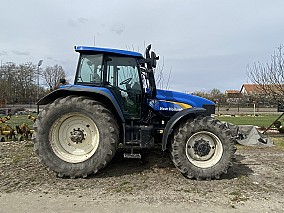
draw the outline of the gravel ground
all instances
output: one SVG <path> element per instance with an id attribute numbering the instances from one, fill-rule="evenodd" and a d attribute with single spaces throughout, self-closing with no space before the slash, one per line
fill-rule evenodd
<path id="1" fill-rule="evenodd" d="M 54 173 L 49 171 L 39 162 L 33 151 L 33 142 L 12 142 L 8 143 L 0 143 L 0 212 L 95 212 L 117 212 L 173 212 L 177 211 L 186 212 L 284 212 L 284 152 L 280 145 L 268 148 L 244 147 L 239 147 L 233 167 L 229 169 L 228 174 L 221 176 L 221 180 L 199 181 L 187 179 L 180 174 L 171 162 L 167 152 L 162 152 L 159 147 L 144 153 L 142 159 L 123 159 L 123 152 L 119 151 L 109 165 L 98 173 L 85 179 L 74 179 L 58 178 Z M 284 139 L 277 137 L 278 143 L 284 143 Z"/>

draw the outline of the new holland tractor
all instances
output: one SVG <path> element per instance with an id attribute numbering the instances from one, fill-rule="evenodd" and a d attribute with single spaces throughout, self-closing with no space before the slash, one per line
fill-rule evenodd
<path id="1" fill-rule="evenodd" d="M 80 54 L 74 82 L 71 86 L 66 84 L 41 99 L 37 105 L 46 105 L 39 114 L 34 126 L 34 133 L 35 151 L 43 163 L 60 177 L 68 177 L 72 178 L 83 177 L 96 173 L 110 162 L 119 147 L 125 149 L 124 158 L 141 158 L 140 150 L 152 148 L 160 142 L 162 151 L 168 150 L 173 163 L 185 177 L 201 180 L 219 179 L 222 174 L 231 166 L 235 151 L 235 139 L 226 125 L 210 116 L 215 113 L 215 104 L 209 100 L 193 95 L 177 92 L 157 89 L 155 84 L 154 71 L 158 58 L 149 45 L 146 49 L 145 57 L 140 53 L 132 51 L 104 48 L 81 46 L 75 46 L 75 51 Z"/>

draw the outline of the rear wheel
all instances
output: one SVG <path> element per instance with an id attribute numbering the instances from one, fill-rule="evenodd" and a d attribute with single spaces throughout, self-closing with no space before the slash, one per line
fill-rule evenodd
<path id="1" fill-rule="evenodd" d="M 200 179 L 210 179 L 214 178 L 219 179 L 221 174 L 226 173 L 228 168 L 231 164 L 236 149 L 235 146 L 235 140 L 231 135 L 230 130 L 223 124 L 221 122 L 210 117 L 198 117 L 198 118 L 181 123 L 179 127 L 175 131 L 171 148 L 171 156 L 174 164 L 186 177 Z"/>
<path id="2" fill-rule="evenodd" d="M 116 152 L 119 134 L 118 126 L 111 112 L 104 107 L 101 103 L 89 99 L 85 97 L 80 97 L 70 96 L 65 98 L 59 99 L 45 108 L 39 115 L 34 127 L 35 152 L 37 153 L 41 161 L 51 170 L 57 172 L 59 177 L 66 176 L 73 178 L 78 177 L 85 177 L 90 174 L 95 173 L 106 165 L 112 158 Z"/>

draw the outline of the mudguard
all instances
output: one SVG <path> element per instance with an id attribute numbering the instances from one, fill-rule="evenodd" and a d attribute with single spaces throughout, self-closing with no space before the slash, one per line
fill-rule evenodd
<path id="1" fill-rule="evenodd" d="M 206 109 L 202 108 L 188 108 L 186 109 L 181 111 L 175 114 L 168 122 L 164 130 L 162 141 L 162 149 L 164 152 L 167 148 L 168 138 L 172 131 L 176 123 L 182 119 L 183 117 L 191 115 L 195 116 L 199 115 L 204 114 L 206 113 Z"/>
<path id="2" fill-rule="evenodd" d="M 43 105 L 48 104 L 60 97 L 64 97 L 70 95 L 86 96 L 93 97 L 96 95 L 101 99 L 107 99 L 113 106 L 113 107 L 123 123 L 125 122 L 125 120 L 121 109 L 118 103 L 113 95 L 110 91 L 109 89 L 101 87 L 86 86 L 70 85 L 66 85 L 50 93 L 41 99 L 37 102 L 37 105 Z M 110 107 L 112 106 L 107 106 Z"/>

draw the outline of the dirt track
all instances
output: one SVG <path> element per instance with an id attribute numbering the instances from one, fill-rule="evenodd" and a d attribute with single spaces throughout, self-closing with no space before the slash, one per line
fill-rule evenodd
<path id="1" fill-rule="evenodd" d="M 163 153 L 159 148 L 144 154 L 143 160 L 129 159 L 123 159 L 122 152 L 119 152 L 108 166 L 97 174 L 84 179 L 65 179 L 57 178 L 53 172 L 49 172 L 44 166 L 39 163 L 33 152 L 33 144 L 29 142 L 20 143 L 13 142 L 5 144 L 0 142 L 0 212 L 123 212 L 171 212 L 175 211 L 186 212 L 236 212 L 284 212 L 284 152 L 279 147 L 265 148 L 247 148 L 241 147 L 237 152 L 237 159 L 227 175 L 222 176 L 221 180 L 203 181 L 190 180 L 183 177 L 172 164 L 167 153 Z"/>

